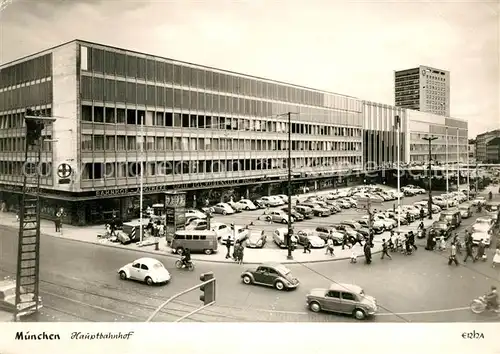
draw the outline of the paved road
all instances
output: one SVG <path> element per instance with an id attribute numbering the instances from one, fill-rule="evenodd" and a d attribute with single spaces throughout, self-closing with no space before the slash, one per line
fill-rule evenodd
<path id="1" fill-rule="evenodd" d="M 36 321 L 144 321 L 161 302 L 176 293 L 197 284 L 200 273 L 213 270 L 217 278 L 217 305 L 191 318 L 195 321 L 289 321 L 298 322 L 305 321 L 324 322 L 355 321 L 348 317 L 310 313 L 305 309 L 304 298 L 309 289 L 317 287 L 327 287 L 332 281 L 355 283 L 365 288 L 366 293 L 373 295 L 378 299 L 382 313 L 373 320 L 379 322 L 399 322 L 403 321 L 422 322 L 489 321 L 498 319 L 489 315 L 475 316 L 467 308 L 470 300 L 488 290 L 491 284 L 500 283 L 500 270 L 492 269 L 489 263 L 469 263 L 465 266 L 447 266 L 447 255 L 419 249 L 413 256 L 393 255 L 393 260 L 379 260 L 376 255 L 372 265 L 368 266 L 361 262 L 354 264 L 344 261 L 314 264 L 297 264 L 288 266 L 301 281 L 301 285 L 296 291 L 278 292 L 273 289 L 241 284 L 239 276 L 246 266 L 197 262 L 195 272 L 180 271 L 173 268 L 173 258 L 158 257 L 171 271 L 173 278 L 171 283 L 165 286 L 149 287 L 139 283 L 119 280 L 116 271 L 119 267 L 141 256 L 141 252 L 103 247 L 42 235 L 41 274 L 41 290 L 45 306 L 39 315 L 27 320 Z M 14 274 L 15 270 L 17 232 L 11 229 L 0 227 L 0 275 Z M 157 321 L 172 321 L 200 305 L 198 290 L 184 296 L 158 316 Z M 463 224 L 471 223 L 474 219 L 470 219 Z"/>

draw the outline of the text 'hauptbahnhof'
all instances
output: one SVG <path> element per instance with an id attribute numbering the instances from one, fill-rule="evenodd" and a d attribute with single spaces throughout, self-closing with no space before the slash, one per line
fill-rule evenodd
<path id="1" fill-rule="evenodd" d="M 66 222 L 78 225 L 101 222 L 113 212 L 125 220 L 138 212 L 141 166 L 143 166 L 143 191 L 147 205 L 161 201 L 166 190 L 186 190 L 188 204 L 203 200 L 218 201 L 225 198 L 255 197 L 286 192 L 288 168 L 287 159 L 290 147 L 293 190 L 339 187 L 366 179 L 365 172 L 393 168 L 397 157 L 396 117 L 400 118 L 400 161 L 405 164 L 428 162 L 428 143 L 421 138 L 430 133 L 438 138 L 432 145 L 432 159 L 444 160 L 446 139 L 450 150 L 449 161 L 466 160 L 468 128 L 467 121 L 362 100 L 352 97 L 226 71 L 83 41 L 76 40 L 0 66 L 0 199 L 8 210 L 17 209 L 22 190 L 24 164 L 25 110 L 32 109 L 38 114 L 57 118 L 43 130 L 45 140 L 39 170 L 41 174 L 42 215 L 53 216 L 61 206 L 66 210 Z"/>

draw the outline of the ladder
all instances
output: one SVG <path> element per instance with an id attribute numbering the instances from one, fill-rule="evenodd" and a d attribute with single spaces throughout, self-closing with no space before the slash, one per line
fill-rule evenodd
<path id="1" fill-rule="evenodd" d="M 23 171 L 23 193 L 19 213 L 19 230 L 17 271 L 16 282 L 15 319 L 24 314 L 38 311 L 40 305 L 39 300 L 39 262 L 40 254 L 39 250 L 40 246 L 40 199 L 39 195 L 40 179 L 39 168 L 41 159 L 42 139 L 39 139 L 37 145 L 29 145 L 27 140 L 25 147 L 25 161 Z"/>

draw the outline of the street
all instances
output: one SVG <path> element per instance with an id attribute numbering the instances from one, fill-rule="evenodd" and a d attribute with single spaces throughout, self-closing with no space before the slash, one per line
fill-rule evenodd
<path id="1" fill-rule="evenodd" d="M 301 283 L 298 290 L 279 292 L 271 288 L 244 285 L 239 276 L 248 266 L 197 261 L 194 272 L 174 269 L 175 258 L 162 256 L 154 257 L 163 262 L 172 275 L 172 281 L 168 285 L 148 287 L 144 284 L 119 279 L 117 271 L 120 267 L 145 255 L 139 251 L 107 247 L 46 236 L 41 237 L 41 290 L 44 306 L 40 313 L 24 320 L 31 321 L 144 321 L 157 306 L 173 295 L 197 284 L 201 273 L 213 271 L 217 280 L 217 304 L 193 316 L 189 320 L 199 322 L 244 321 L 309 322 L 323 322 L 356 321 L 349 317 L 322 313 L 318 314 L 310 313 L 305 306 L 305 296 L 311 288 L 328 287 L 331 282 L 353 283 L 362 286 L 366 293 L 377 298 L 380 313 L 370 321 L 381 322 L 454 322 L 499 321 L 490 314 L 474 315 L 469 310 L 469 301 L 488 291 L 491 286 L 500 282 L 500 269 L 491 268 L 492 249 L 488 251 L 489 258 L 487 262 L 468 263 L 459 267 L 447 265 L 448 252 L 426 251 L 421 247 L 411 257 L 392 253 L 393 259 L 380 260 L 380 255 L 375 255 L 371 265 L 365 265 L 363 259 L 359 259 L 357 264 L 341 261 L 287 265 Z M 14 276 L 16 267 L 17 230 L 1 226 L 0 276 Z M 200 291 L 194 291 L 169 304 L 154 321 L 173 321 L 201 305 L 199 299 Z M 340 220 L 353 218 L 352 210 L 328 218 L 323 225 L 333 222 L 333 218 Z M 303 222 L 304 228 L 318 226 L 320 219 Z M 460 231 L 474 221 L 473 217 L 463 221 Z M 404 198 L 403 204 L 413 203 L 412 198 Z M 275 229 L 279 224 L 267 226 Z M 414 199 L 419 201 L 425 197 L 421 196 Z M 237 217 L 245 215 L 252 213 L 244 212 Z"/>

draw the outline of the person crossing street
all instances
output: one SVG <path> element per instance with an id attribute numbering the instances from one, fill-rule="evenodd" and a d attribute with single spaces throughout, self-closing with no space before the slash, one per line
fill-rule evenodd
<path id="1" fill-rule="evenodd" d="M 455 263 L 456 266 L 460 265 L 459 264 L 456 258 L 456 245 L 453 243 L 452 243 L 450 251 L 450 257 L 449 255 L 448 265 L 452 265 L 450 264 Z"/>
<path id="2" fill-rule="evenodd" d="M 392 260 L 392 258 L 390 254 L 388 252 L 388 247 L 387 243 L 385 239 L 382 239 L 382 254 L 381 259 L 384 259 L 385 256 Z"/>

